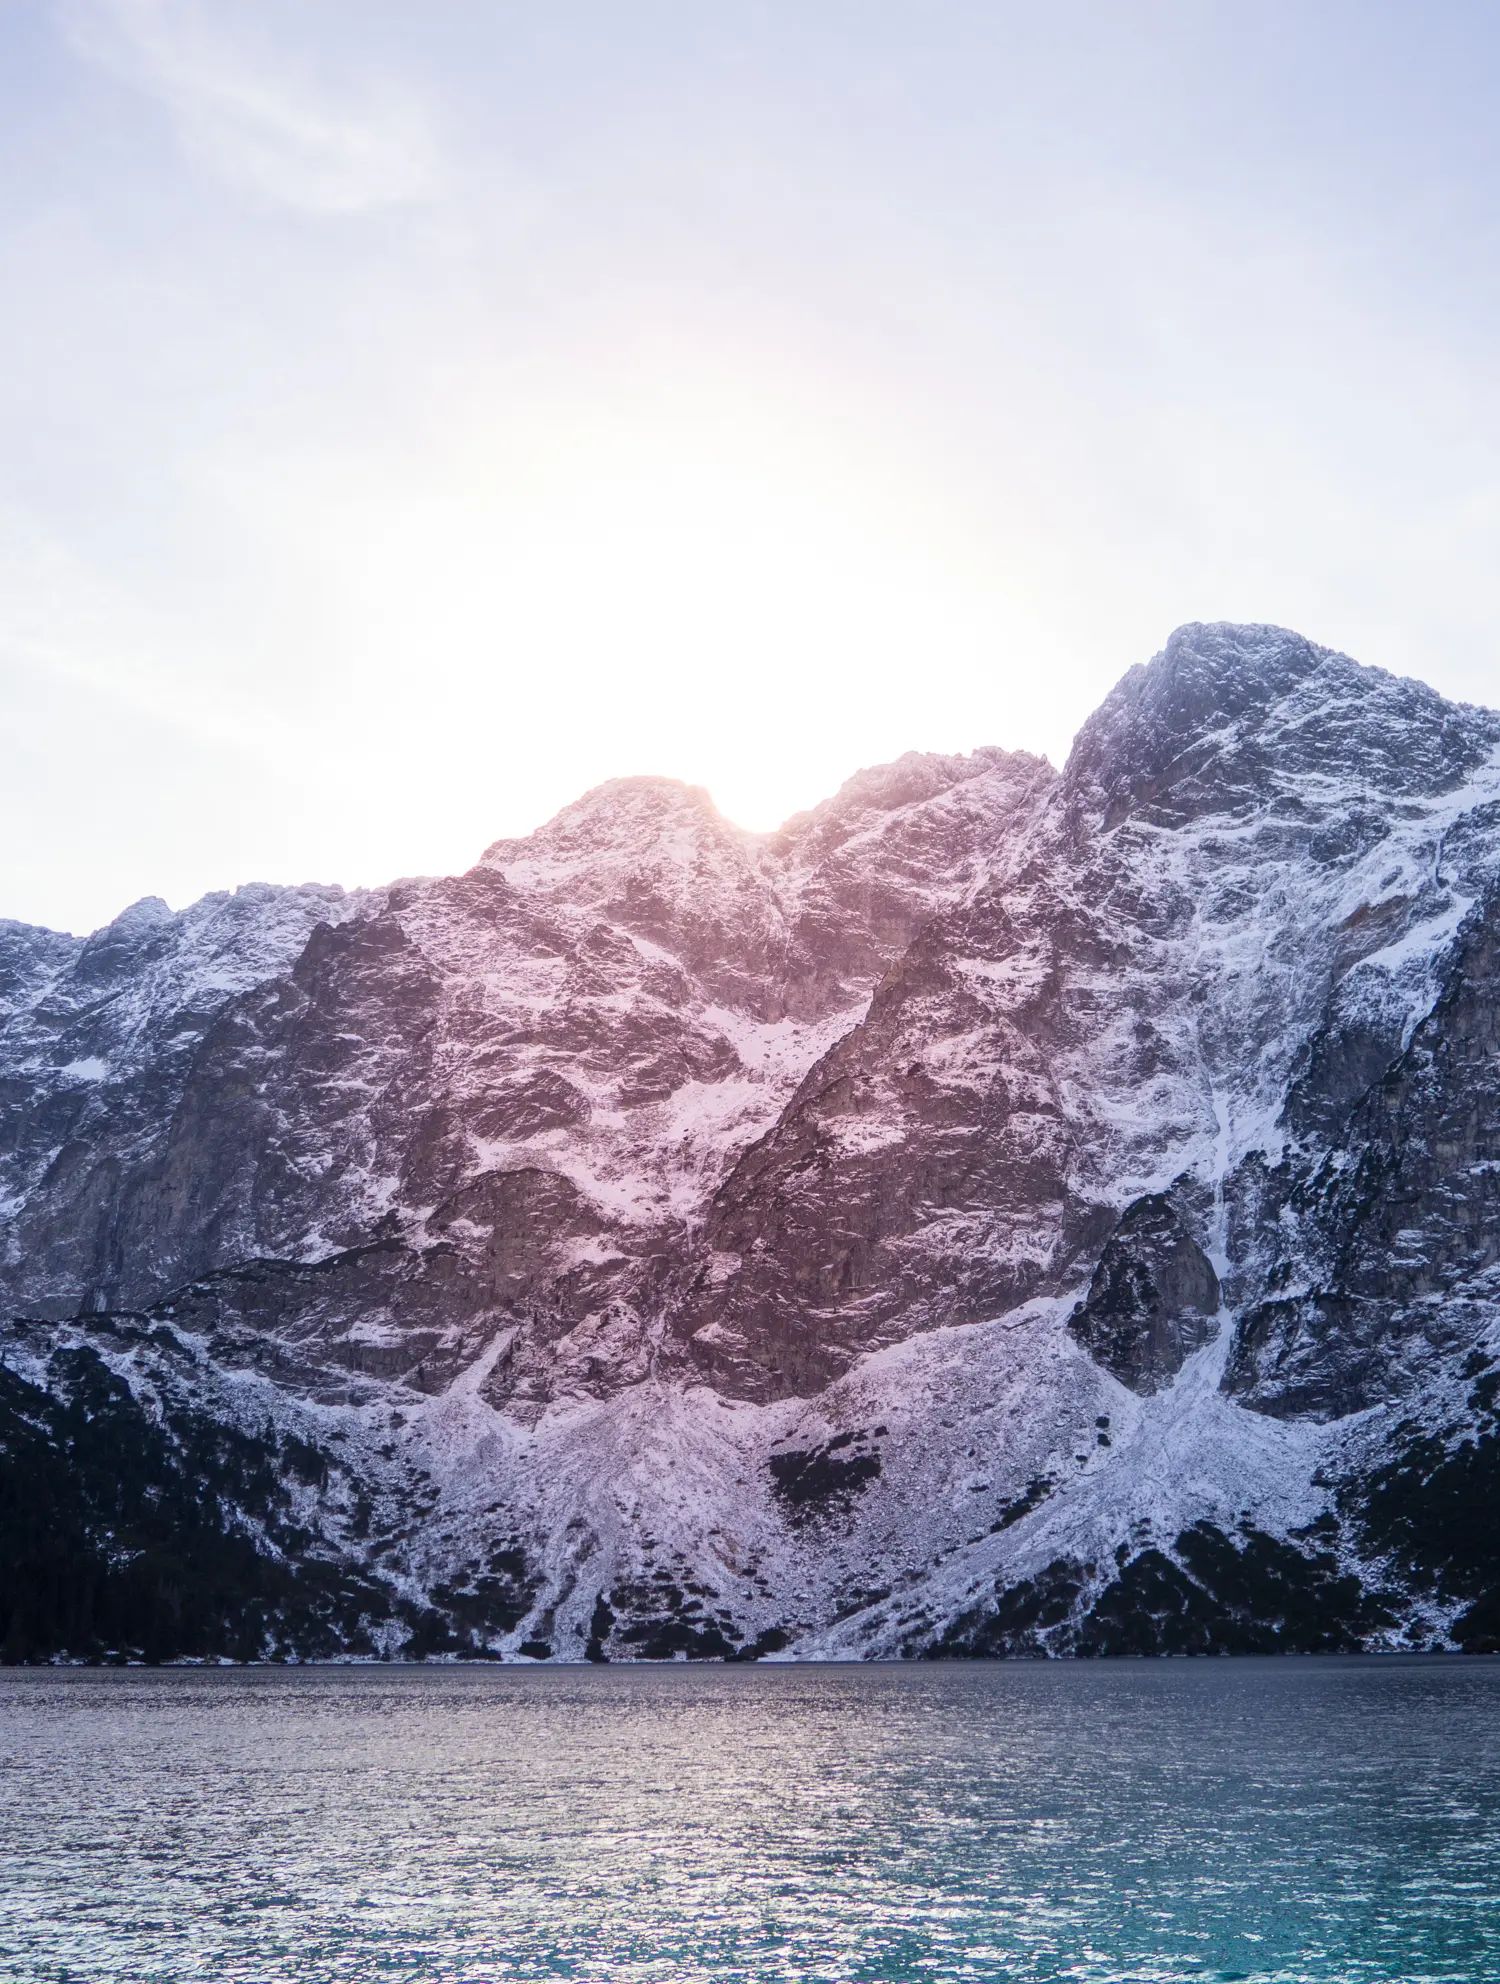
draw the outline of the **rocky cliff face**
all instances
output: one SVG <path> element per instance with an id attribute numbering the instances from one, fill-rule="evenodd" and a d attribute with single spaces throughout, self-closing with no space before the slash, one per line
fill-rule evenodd
<path id="1" fill-rule="evenodd" d="M 0 1349 L 0 1644 L 12 1659 L 47 1654 L 472 1653 L 531 1658 L 1091 1652 L 1500 1642 L 1500 1562 L 1488 1533 L 1500 1477 L 1500 1044 L 1493 1021 L 1500 940 L 1500 721 L 1271 628 L 1185 627 L 1086 724 L 1062 773 L 1020 754 L 904 758 L 765 838 L 724 823 L 703 794 L 663 780 L 617 780 L 460 877 L 371 891 L 245 889 L 176 915 L 148 900 L 87 941 L 0 925 L 0 1292 L 8 1322 Z"/>

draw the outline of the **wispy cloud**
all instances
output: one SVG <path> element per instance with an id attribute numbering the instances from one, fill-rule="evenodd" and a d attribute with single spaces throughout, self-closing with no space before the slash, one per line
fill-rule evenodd
<path id="1" fill-rule="evenodd" d="M 59 17 L 74 50 L 155 99 L 169 113 L 183 142 L 205 166 L 237 187 L 261 199 L 317 216 L 337 216 L 432 199 L 441 179 L 439 151 L 430 116 L 414 93 L 388 80 L 370 80 L 336 97 L 280 55 L 233 31 L 228 9 L 198 0 L 59 0 Z"/>

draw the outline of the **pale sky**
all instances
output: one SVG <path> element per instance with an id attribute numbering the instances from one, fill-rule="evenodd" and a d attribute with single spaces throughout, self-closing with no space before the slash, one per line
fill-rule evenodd
<path id="1" fill-rule="evenodd" d="M 0 0 L 0 695 L 5 718 L 0 914 L 86 931 L 146 892 L 181 903 L 248 879 L 368 882 L 468 866 L 495 836 L 523 832 L 608 775 L 659 771 L 706 785 L 732 819 L 764 829 L 905 748 L 1029 747 L 1054 757 L 1114 680 L 1188 618 L 1270 619 L 1468 699 L 1500 703 L 1500 10 L 1491 5 L 952 0 L 615 0 Z"/>

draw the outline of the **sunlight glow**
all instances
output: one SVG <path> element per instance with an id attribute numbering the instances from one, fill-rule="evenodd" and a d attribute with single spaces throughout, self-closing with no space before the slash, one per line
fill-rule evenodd
<path id="1" fill-rule="evenodd" d="M 724 812 L 751 828 L 769 829 L 872 758 L 915 747 L 954 748 L 952 678 L 991 676 L 996 626 L 1006 615 L 999 564 L 920 480 L 817 424 L 719 393 L 681 388 L 629 404 L 546 403 L 464 411 L 426 457 L 369 464 L 276 464 L 263 484 L 267 503 L 299 492 L 284 521 L 323 580 L 354 709 L 404 704 L 405 742 L 420 737 L 435 810 L 451 819 L 454 770 L 477 784 L 472 832 L 499 832 L 493 766 L 505 759 L 507 831 L 530 776 L 524 739 L 568 727 L 575 788 L 621 772 L 663 772 L 708 785 Z M 937 669 L 949 680 L 940 720 L 923 709 Z"/>

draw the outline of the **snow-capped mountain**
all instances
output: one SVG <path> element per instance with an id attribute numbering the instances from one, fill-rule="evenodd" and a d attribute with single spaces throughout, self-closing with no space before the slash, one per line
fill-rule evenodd
<path id="1" fill-rule="evenodd" d="M 176 914 L 148 899 L 87 940 L 0 925 L 0 1293 L 0 1647 L 7 1656 L 448 1653 L 534 1658 L 862 1656 L 1500 1643 L 1500 1560 L 1489 1531 L 1500 1483 L 1500 911 L 1500 720 L 1269 627 L 1189 626 L 1124 680 L 1080 733 L 1062 773 L 1022 753 L 904 757 L 767 837 L 730 827 L 701 792 L 662 779 L 615 780 L 461 876 L 369 891 L 249 888 Z"/>

